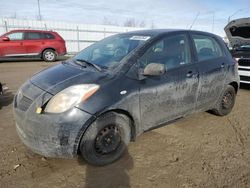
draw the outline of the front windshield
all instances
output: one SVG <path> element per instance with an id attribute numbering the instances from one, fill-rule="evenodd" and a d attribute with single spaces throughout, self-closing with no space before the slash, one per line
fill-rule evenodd
<path id="1" fill-rule="evenodd" d="M 148 36 L 137 35 L 127 34 L 119 34 L 104 39 L 90 46 L 83 50 L 72 59 L 77 60 L 84 60 L 97 65 L 101 67 L 102 68 L 113 68 L 117 66 L 121 63 L 122 59 L 124 58 L 132 51 L 136 48 L 144 44 L 150 37 Z"/>

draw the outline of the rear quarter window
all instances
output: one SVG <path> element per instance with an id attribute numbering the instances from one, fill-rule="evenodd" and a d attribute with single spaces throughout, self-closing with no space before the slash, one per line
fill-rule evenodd
<path id="1" fill-rule="evenodd" d="M 198 58 L 198 61 L 203 61 L 211 59 L 213 59 L 225 56 L 221 47 L 217 41 L 212 37 L 203 35 L 196 34 L 192 35 L 192 36 L 195 46 Z"/>
<path id="2" fill-rule="evenodd" d="M 43 38 L 46 39 L 55 39 L 55 36 L 53 34 L 49 33 L 43 33 Z"/>

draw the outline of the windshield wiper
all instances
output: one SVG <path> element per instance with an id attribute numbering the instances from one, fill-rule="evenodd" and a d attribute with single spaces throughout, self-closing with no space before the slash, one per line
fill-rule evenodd
<path id="1" fill-rule="evenodd" d="M 96 70 L 100 71 L 103 69 L 101 67 L 95 64 L 83 59 L 75 59 L 76 62 L 82 62 L 88 65 L 93 66 Z M 83 64 L 80 65 L 83 66 Z"/>
<path id="2" fill-rule="evenodd" d="M 86 68 L 86 65 L 79 61 L 74 59 L 74 61 L 73 59 L 74 63 L 78 65 L 83 68 Z"/>

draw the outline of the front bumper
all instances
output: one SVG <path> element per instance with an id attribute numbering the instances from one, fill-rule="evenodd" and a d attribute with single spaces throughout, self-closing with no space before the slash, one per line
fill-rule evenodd
<path id="1" fill-rule="evenodd" d="M 240 78 L 240 82 L 243 83 L 245 83 L 250 84 L 250 59 L 244 58 L 242 58 L 238 60 L 239 66 L 238 65 L 238 70 Z"/>
<path id="2" fill-rule="evenodd" d="M 241 83 L 245 83 L 250 84 L 250 68 L 243 67 L 239 66 L 239 70 L 238 73 L 239 71 L 240 81 Z"/>
<path id="3" fill-rule="evenodd" d="M 23 143 L 29 148 L 36 153 L 40 154 L 47 157 L 52 157 L 71 158 L 77 155 L 78 147 L 82 133 L 85 131 L 89 122 L 93 117 L 92 115 L 77 108 L 73 108 L 70 110 L 63 113 L 57 114 L 53 114 L 47 113 L 37 114 L 36 111 L 37 105 L 42 97 L 44 100 L 44 93 L 35 99 L 27 109 L 22 107 L 21 110 L 17 104 L 17 96 L 15 97 L 14 104 L 14 116 L 16 123 L 16 129 L 19 136 Z"/>

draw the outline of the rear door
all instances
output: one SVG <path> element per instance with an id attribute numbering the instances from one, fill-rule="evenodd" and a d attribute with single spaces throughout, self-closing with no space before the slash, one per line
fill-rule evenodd
<path id="1" fill-rule="evenodd" d="M 27 54 L 31 56 L 35 56 L 40 54 L 42 50 L 44 45 L 45 45 L 44 37 L 43 33 L 39 32 L 25 32 L 25 41 L 24 45 L 27 51 Z"/>
<path id="2" fill-rule="evenodd" d="M 166 70 L 166 74 L 159 76 L 148 76 L 143 80 L 141 80 L 140 87 L 140 98 L 141 120 L 145 131 L 153 127 L 186 115 L 194 110 L 198 86 L 198 71 L 192 61 L 191 54 L 191 49 L 190 49 L 188 36 L 185 34 L 178 34 L 171 36 L 167 36 L 152 45 L 147 51 L 139 60 L 141 68 L 144 69 L 148 63 L 158 63 L 165 64 Z"/>
<path id="3" fill-rule="evenodd" d="M 199 85 L 197 101 L 196 106 L 197 110 L 203 111 L 208 110 L 213 107 L 224 88 L 225 83 L 226 79 L 226 72 L 228 64 L 227 62 L 228 60 L 223 50 L 220 45 L 217 38 L 207 35 L 198 33 L 191 34 L 191 35 L 196 53 L 196 58 L 199 74 Z"/>
<path id="4" fill-rule="evenodd" d="M 24 56 L 26 53 L 26 49 L 23 44 L 24 42 L 24 33 L 22 32 L 13 32 L 4 36 L 9 37 L 10 41 L 1 41 L 0 43 L 1 55 L 4 57 L 20 56 Z"/>

